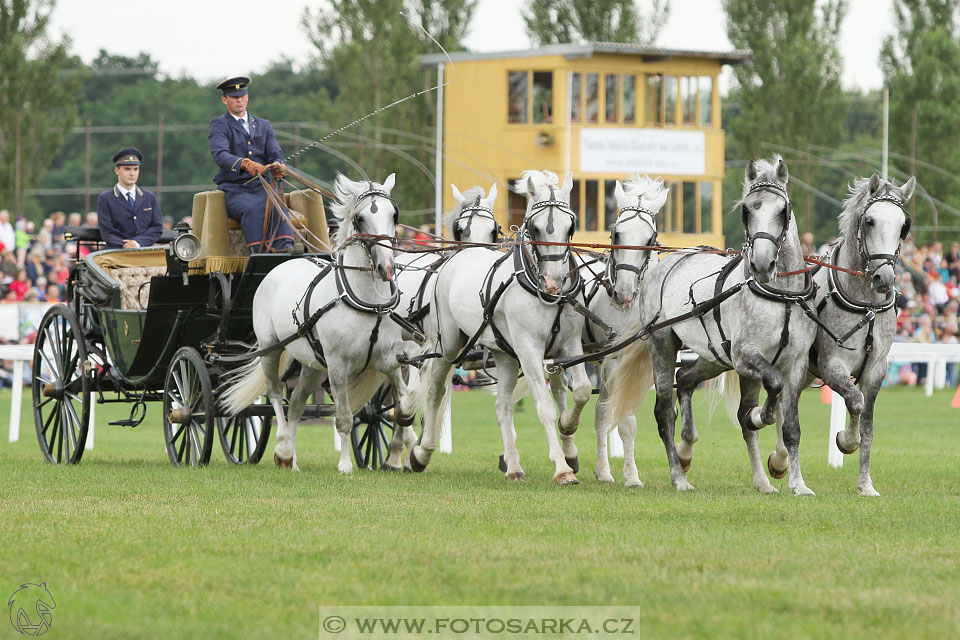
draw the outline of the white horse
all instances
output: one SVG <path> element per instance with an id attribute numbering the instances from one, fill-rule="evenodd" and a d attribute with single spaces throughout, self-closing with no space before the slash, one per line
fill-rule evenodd
<path id="1" fill-rule="evenodd" d="M 239 368 L 227 383 L 220 400 L 222 409 L 232 416 L 247 407 L 266 390 L 277 417 L 278 427 L 274 461 L 281 467 L 297 470 L 296 429 L 308 396 L 314 392 L 325 369 L 335 407 L 335 423 L 341 442 L 338 470 L 343 474 L 352 472 L 349 440 L 355 413 L 369 400 L 386 375 L 397 395 L 400 415 L 413 416 L 417 404 L 401 375 L 399 359 L 419 352 L 417 343 L 402 340 L 401 329 L 389 316 L 400 300 L 394 280 L 393 250 L 389 243 L 394 238 L 398 207 L 390 196 L 396 178 L 392 173 L 382 185 L 370 182 L 354 182 L 338 174 L 335 188 L 343 204 L 331 204 L 332 211 L 343 220 L 335 238 L 334 262 L 326 263 L 305 259 L 290 260 L 276 267 L 266 276 L 253 297 L 253 325 L 261 351 L 292 338 L 283 348 L 266 352 Z M 284 417 L 281 375 L 281 355 L 293 356 L 302 364 L 302 373 L 290 399 L 289 413 Z M 410 386 L 418 384 L 418 373 L 412 368 Z M 310 317 L 316 318 L 312 329 L 304 331 Z"/>
<path id="2" fill-rule="evenodd" d="M 650 330 L 649 339 L 635 342 L 624 350 L 613 399 L 616 417 L 627 415 L 638 405 L 647 388 L 642 383 L 652 363 L 657 393 L 655 414 L 670 466 L 671 481 L 678 490 L 692 490 L 685 473 L 693 457 L 693 445 L 698 437 L 693 421 L 691 395 L 698 384 L 732 368 L 741 376 L 739 420 L 752 466 L 754 487 L 763 494 L 777 491 L 767 477 L 759 454 L 756 430 L 782 419 L 791 475 L 789 486 L 796 495 L 814 495 L 803 481 L 799 463 L 800 432 L 797 405 L 805 377 L 808 354 L 816 335 L 816 325 L 798 306 L 814 295 L 808 275 L 791 275 L 804 267 L 796 223 L 787 193 L 788 170 L 782 159 L 776 155 L 772 162 L 760 161 L 748 163 L 740 202 L 748 245 L 741 260 L 691 250 L 679 252 L 660 262 L 647 277 L 641 298 L 641 321 L 633 331 Z M 683 421 L 682 442 L 679 447 L 674 442 L 676 413 L 673 386 L 675 376 Z M 682 344 L 697 352 L 699 359 L 675 372 L 677 352 Z M 761 383 L 768 396 L 762 408 L 758 406 Z"/>
<path id="3" fill-rule="evenodd" d="M 593 283 L 587 283 L 585 290 L 588 308 L 594 314 L 618 335 L 622 335 L 634 324 L 639 313 L 639 293 L 644 281 L 644 275 L 651 259 L 656 263 L 657 257 L 651 250 L 613 249 L 600 265 L 604 270 L 593 277 Z M 617 219 L 611 228 L 611 244 L 625 246 L 652 246 L 657 243 L 656 216 L 665 203 L 669 192 L 661 179 L 653 179 L 637 174 L 623 184 L 617 181 L 614 192 L 620 211 Z M 594 471 L 595 477 L 602 482 L 613 482 L 607 452 L 607 436 L 616 425 L 624 446 L 624 464 L 623 471 L 626 487 L 642 487 L 634 456 L 634 449 L 637 426 L 636 419 L 632 412 L 614 425 L 609 400 L 619 361 L 619 353 L 614 353 L 604 359 L 600 366 L 600 387 L 595 412 L 595 423 L 597 438 L 597 459 Z M 603 328 L 588 319 L 583 338 L 585 344 L 597 343 L 603 335 Z M 585 279 L 592 276 L 593 265 L 582 267 Z M 653 383 L 652 374 L 645 383 L 648 388 Z"/>
<path id="4" fill-rule="evenodd" d="M 893 289 L 895 264 L 902 240 L 907 236 L 912 222 L 904 208 L 914 193 L 915 177 L 898 187 L 874 173 L 872 177 L 856 180 L 839 217 L 841 236 L 829 259 L 830 264 L 865 274 L 860 276 L 822 267 L 814 278 L 818 286 L 817 313 L 822 324 L 811 357 L 807 386 L 817 376 L 844 398 L 849 417 L 846 429 L 837 434 L 836 443 L 841 452 L 851 455 L 860 447 L 860 467 L 857 486 L 863 496 L 880 496 L 873 485 L 870 473 L 870 453 L 873 437 L 874 405 L 886 371 L 886 358 L 896 332 L 896 295 Z M 768 459 L 768 468 L 774 477 L 782 477 L 787 471 L 787 452 L 779 428 L 777 448 Z"/>
<path id="5" fill-rule="evenodd" d="M 507 254 L 481 249 L 465 249 L 452 256 L 442 267 L 437 278 L 426 325 L 434 350 L 443 357 L 430 360 L 423 370 L 423 429 L 419 444 L 411 451 L 410 462 L 414 470 L 424 470 L 436 448 L 453 362 L 478 343 L 493 351 L 498 379 L 496 409 L 504 447 L 507 479 L 518 480 L 525 478 L 516 447 L 513 419 L 513 393 L 522 368 L 547 437 L 550 458 L 555 466 L 554 481 L 559 484 L 576 483 L 577 452 L 573 437 L 583 408 L 591 395 L 591 386 L 582 364 L 570 369 L 575 405 L 570 411 L 566 407 L 567 384 L 562 373 L 551 375 L 551 390 L 557 406 L 551 401 L 543 369 L 544 356 L 582 356 L 583 318 L 568 304 L 570 297 L 578 295 L 582 284 L 566 243 L 571 239 L 577 219 L 568 206 L 573 174 L 567 176 L 561 188 L 553 172 L 524 171 L 519 184 L 528 197 L 527 213 L 518 234 L 518 244 Z M 564 445 L 556 438 L 558 426 Z"/>

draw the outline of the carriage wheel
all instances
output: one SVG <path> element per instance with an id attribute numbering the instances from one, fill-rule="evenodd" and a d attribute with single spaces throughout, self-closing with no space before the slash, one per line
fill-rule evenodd
<path id="1" fill-rule="evenodd" d="M 90 381 L 84 374 L 87 352 L 76 314 L 65 305 L 59 304 L 52 307 L 43 317 L 36 338 L 32 370 L 32 392 L 35 426 L 42 454 L 47 462 L 65 464 L 79 463 L 84 452 L 91 406 Z"/>
<path id="2" fill-rule="evenodd" d="M 272 426 L 272 417 L 246 416 L 233 416 L 229 418 L 217 417 L 217 429 L 224 454 L 228 462 L 235 464 L 256 464 L 260 461 L 268 442 Z"/>
<path id="3" fill-rule="evenodd" d="M 375 470 L 380 469 L 389 453 L 388 445 L 396 428 L 394 421 L 394 406 L 390 384 L 387 382 L 380 386 L 369 402 L 354 417 L 354 424 L 351 434 L 351 443 L 355 462 L 359 468 Z"/>
<path id="4" fill-rule="evenodd" d="M 208 464 L 211 454 L 215 425 L 212 388 L 209 375 L 206 366 L 197 350 L 191 347 L 183 347 L 174 354 L 166 375 L 163 397 L 163 424 L 166 449 L 172 466 L 196 466 Z"/>

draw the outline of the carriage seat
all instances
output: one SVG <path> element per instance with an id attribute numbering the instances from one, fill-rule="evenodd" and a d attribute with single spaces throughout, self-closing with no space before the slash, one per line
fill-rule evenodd
<path id="1" fill-rule="evenodd" d="M 195 194 L 192 213 L 193 231 L 200 239 L 201 253 L 198 259 L 190 263 L 190 270 L 205 273 L 217 271 L 228 273 L 241 272 L 245 269 L 249 255 L 239 222 L 227 216 L 224 193 L 218 189 Z M 285 202 L 293 218 L 293 227 L 311 243 L 330 245 L 325 214 L 321 195 L 311 190 L 300 190 L 284 194 Z"/>
<path id="2" fill-rule="evenodd" d="M 165 247 L 150 247 L 141 249 L 123 249 L 104 251 L 91 254 L 90 259 L 114 281 L 119 285 L 121 293 L 121 309 L 138 311 L 146 308 L 149 299 L 150 279 L 154 276 L 162 276 L 167 272 Z"/>

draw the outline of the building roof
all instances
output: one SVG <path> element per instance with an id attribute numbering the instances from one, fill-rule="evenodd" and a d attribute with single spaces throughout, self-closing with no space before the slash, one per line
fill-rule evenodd
<path id="1" fill-rule="evenodd" d="M 736 50 L 720 52 L 689 50 L 666 49 L 636 44 L 600 42 L 581 44 L 566 44 L 550 45 L 538 48 L 508 51 L 475 53 L 476 52 L 456 52 L 448 55 L 453 62 L 526 57 L 560 55 L 568 59 L 588 58 L 596 54 L 610 54 L 631 55 L 641 57 L 644 62 L 666 60 L 679 57 L 688 58 L 698 58 L 715 60 L 722 64 L 742 64 L 754 57 L 750 50 Z M 444 53 L 419 55 L 421 66 L 433 66 L 447 61 L 447 57 Z"/>

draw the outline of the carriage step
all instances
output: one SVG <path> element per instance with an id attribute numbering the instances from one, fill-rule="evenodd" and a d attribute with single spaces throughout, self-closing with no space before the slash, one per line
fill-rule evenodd
<path id="1" fill-rule="evenodd" d="M 306 405 L 301 419 L 306 420 L 324 417 L 331 417 L 335 415 L 335 407 L 331 404 L 322 404 L 318 405 Z M 275 416 L 272 405 L 268 404 L 257 404 L 249 407 L 240 412 L 237 416 L 246 417 L 260 417 Z M 288 405 L 284 405 L 285 415 L 288 410 Z"/>
<path id="2" fill-rule="evenodd" d="M 120 420 L 110 421 L 108 424 L 112 426 L 125 426 L 134 427 L 140 424 L 142 420 L 126 419 L 122 419 Z"/>

